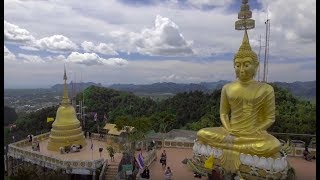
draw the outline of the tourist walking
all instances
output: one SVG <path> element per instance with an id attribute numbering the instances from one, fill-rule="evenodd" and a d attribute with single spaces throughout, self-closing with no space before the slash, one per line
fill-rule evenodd
<path id="1" fill-rule="evenodd" d="M 169 166 L 168 166 L 164 174 L 165 178 L 165 180 L 172 180 L 173 173 L 172 172 L 172 171 Z"/>
<path id="2" fill-rule="evenodd" d="M 167 157 L 166 152 L 164 149 L 161 155 L 160 162 L 162 165 L 163 171 L 165 169 L 167 162 L 166 164 L 167 160 Z"/>

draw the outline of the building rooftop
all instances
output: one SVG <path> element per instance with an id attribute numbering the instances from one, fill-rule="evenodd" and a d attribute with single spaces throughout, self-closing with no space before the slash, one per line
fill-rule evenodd
<path id="1" fill-rule="evenodd" d="M 105 128 L 102 128 L 107 130 L 109 135 L 114 135 L 118 136 L 121 135 L 121 134 L 126 132 L 126 130 L 122 129 L 123 130 L 119 130 L 116 128 L 116 124 L 107 123 L 104 127 Z M 126 126 L 130 129 L 128 129 L 129 131 L 129 133 L 133 131 L 134 131 L 134 127 L 130 126 Z"/>

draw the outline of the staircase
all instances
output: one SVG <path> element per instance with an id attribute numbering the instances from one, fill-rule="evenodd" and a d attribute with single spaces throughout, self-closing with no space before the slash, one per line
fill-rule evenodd
<path id="1" fill-rule="evenodd" d="M 118 165 L 116 164 L 110 164 L 108 167 L 108 168 L 105 174 L 105 180 L 115 180 L 118 170 Z"/>

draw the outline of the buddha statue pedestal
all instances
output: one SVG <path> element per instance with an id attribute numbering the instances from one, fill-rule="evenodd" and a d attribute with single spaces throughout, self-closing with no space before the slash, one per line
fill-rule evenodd
<path id="1" fill-rule="evenodd" d="M 234 180 L 235 179 L 257 180 L 274 179 L 290 179 L 289 177 L 293 176 L 291 169 L 292 169 L 288 163 L 286 155 L 282 156 L 278 154 L 273 157 L 266 158 L 261 156 L 246 154 L 236 152 L 235 154 L 239 154 L 239 156 L 235 161 L 239 160 L 239 165 L 235 172 L 231 172 L 225 165 L 226 160 L 223 153 L 230 150 L 216 148 L 209 145 L 203 144 L 197 141 L 194 143 L 193 150 L 194 156 L 191 163 L 189 159 L 188 165 L 195 167 L 192 169 L 195 171 L 200 171 L 199 174 L 207 174 L 210 176 L 213 169 L 217 171 L 223 179 L 228 179 L 235 176 Z M 210 157 L 213 158 L 211 162 L 212 166 L 209 168 L 205 167 L 206 162 Z M 230 152 L 225 153 L 229 154 Z M 192 165 L 189 164 L 193 163 Z"/>

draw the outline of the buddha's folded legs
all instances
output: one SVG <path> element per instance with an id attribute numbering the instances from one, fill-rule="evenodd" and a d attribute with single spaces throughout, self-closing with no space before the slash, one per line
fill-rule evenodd
<path id="1" fill-rule="evenodd" d="M 204 144 L 208 144 L 213 147 L 217 148 L 226 149 L 237 151 L 241 153 L 251 154 L 260 156 L 269 157 L 279 152 L 280 148 L 280 142 L 273 136 L 265 132 L 261 134 L 257 135 L 235 136 L 234 140 L 232 144 L 224 142 L 225 137 L 229 134 L 224 128 L 220 127 L 213 127 L 209 128 L 204 128 L 198 131 L 197 135 L 197 139 Z"/>

